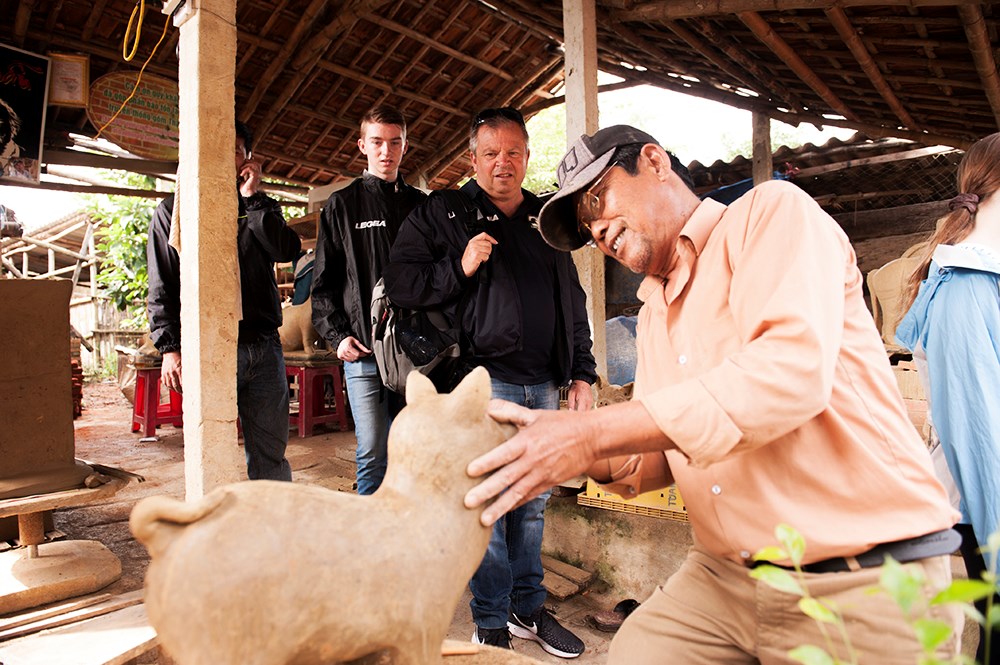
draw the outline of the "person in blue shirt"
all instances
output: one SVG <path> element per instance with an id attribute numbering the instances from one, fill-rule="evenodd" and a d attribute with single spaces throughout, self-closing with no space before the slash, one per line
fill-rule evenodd
<path id="1" fill-rule="evenodd" d="M 926 355 L 930 393 L 928 397 L 934 421 L 950 471 L 961 494 L 962 523 L 955 526 L 963 535 L 962 553 L 970 579 L 979 579 L 987 566 L 996 571 L 996 553 L 979 551 L 1000 527 L 1000 194 L 1000 132 L 977 141 L 964 155 L 957 172 L 958 195 L 950 202 L 950 213 L 940 221 L 930 240 L 925 258 L 910 279 L 904 301 L 910 305 L 896 330 L 897 341 L 916 354 Z M 981 629 L 978 662 L 1000 665 L 1000 630 L 992 633 L 989 660 L 985 660 L 985 634 Z M 977 603 L 977 608 L 985 612 L 986 600 Z"/>

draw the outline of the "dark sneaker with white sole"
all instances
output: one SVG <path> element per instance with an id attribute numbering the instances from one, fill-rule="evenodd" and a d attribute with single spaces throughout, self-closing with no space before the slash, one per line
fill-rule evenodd
<path id="1" fill-rule="evenodd" d="M 546 652 L 561 658 L 575 658 L 584 652 L 585 646 L 583 642 L 569 630 L 562 626 L 546 608 L 542 607 L 531 615 L 523 616 L 511 612 L 508 621 L 508 626 L 512 635 L 522 639 L 534 640 L 539 643 Z"/>
<path id="2" fill-rule="evenodd" d="M 471 641 L 476 644 L 481 644 L 493 646 L 505 649 L 512 649 L 509 628 L 488 629 L 477 626 Z"/>

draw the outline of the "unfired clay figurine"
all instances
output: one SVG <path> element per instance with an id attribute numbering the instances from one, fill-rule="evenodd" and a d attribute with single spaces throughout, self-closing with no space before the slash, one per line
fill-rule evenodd
<path id="1" fill-rule="evenodd" d="M 322 339 L 314 327 L 312 321 L 311 297 L 303 303 L 286 307 L 282 309 L 282 324 L 279 329 L 279 336 L 283 352 L 299 352 L 305 355 L 327 355 L 327 349 Z"/>
<path id="2" fill-rule="evenodd" d="M 466 476 L 466 465 L 513 434 L 485 415 L 491 391 L 488 372 L 478 367 L 450 394 L 438 394 L 427 377 L 412 372 L 406 385 L 407 406 L 394 421 L 389 438 L 388 470 L 378 492 L 364 497 L 301 484 L 264 481 L 237 483 L 217 489 L 191 505 L 163 496 L 141 500 L 130 515 L 131 530 L 153 557 L 145 579 L 145 600 L 149 617 L 166 652 L 181 665 L 315 665 L 382 657 L 399 664 L 441 663 L 441 645 L 465 587 L 485 553 L 491 532 L 479 523 L 480 510 L 465 509 L 462 497 L 478 481 Z"/>

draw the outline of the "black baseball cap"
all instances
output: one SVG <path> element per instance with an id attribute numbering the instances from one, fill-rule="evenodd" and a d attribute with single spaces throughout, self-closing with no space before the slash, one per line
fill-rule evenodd
<path id="1" fill-rule="evenodd" d="M 572 195 L 587 188 L 611 162 L 616 149 L 621 146 L 632 144 L 660 144 L 650 135 L 629 125 L 616 125 L 599 130 L 593 135 L 581 135 L 568 150 L 562 159 L 557 170 L 559 189 L 544 205 L 539 215 L 539 227 L 544 240 L 554 248 L 564 251 L 579 249 L 591 239 L 580 234 Z"/>

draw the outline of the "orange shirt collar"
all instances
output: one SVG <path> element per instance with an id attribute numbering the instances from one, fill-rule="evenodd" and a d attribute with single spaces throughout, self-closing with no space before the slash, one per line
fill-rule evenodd
<path id="1" fill-rule="evenodd" d="M 685 285 L 695 260 L 701 253 L 726 210 L 727 206 L 712 199 L 705 199 L 694 211 L 683 227 L 677 241 L 666 281 L 680 281 L 672 291 L 677 291 Z M 647 275 L 640 284 L 637 295 L 641 301 L 645 302 L 654 289 L 662 288 L 665 280 L 659 276 Z M 683 275 L 678 274 L 678 269 L 683 267 Z"/>

